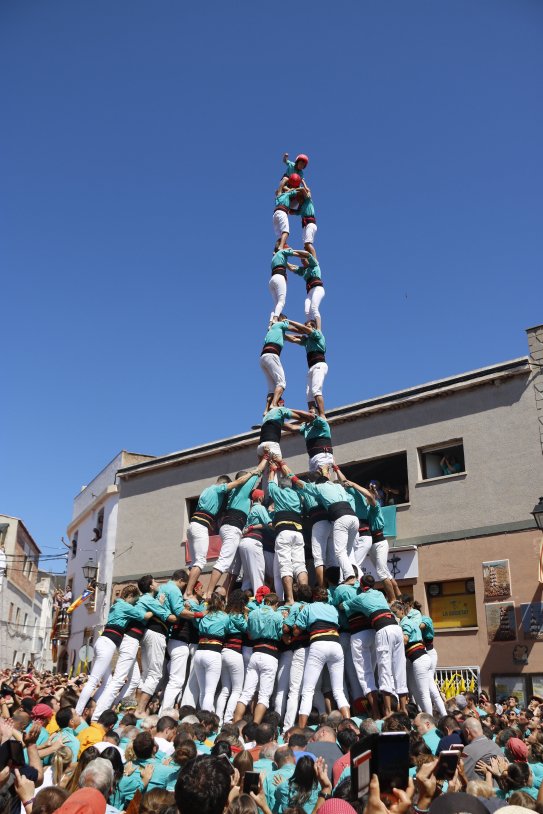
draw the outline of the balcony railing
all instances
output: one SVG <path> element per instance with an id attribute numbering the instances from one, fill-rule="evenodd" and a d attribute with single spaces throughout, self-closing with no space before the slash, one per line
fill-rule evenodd
<path id="1" fill-rule="evenodd" d="M 55 639 L 64 640 L 69 638 L 71 626 L 70 616 L 67 614 L 65 609 L 56 609 L 51 634 L 51 640 Z"/>

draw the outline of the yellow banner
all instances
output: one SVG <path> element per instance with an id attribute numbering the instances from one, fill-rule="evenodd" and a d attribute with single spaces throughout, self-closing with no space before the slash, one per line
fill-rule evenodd
<path id="1" fill-rule="evenodd" d="M 435 629 L 446 628 L 477 627 L 476 599 L 475 595 L 466 594 L 462 596 L 441 596 L 429 598 L 429 611 L 433 621 Z"/>

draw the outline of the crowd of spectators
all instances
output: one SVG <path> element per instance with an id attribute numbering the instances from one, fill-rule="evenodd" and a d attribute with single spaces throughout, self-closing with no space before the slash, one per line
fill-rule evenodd
<path id="1" fill-rule="evenodd" d="M 75 711 L 81 682 L 79 678 L 5 670 L 0 673 L 0 810 L 20 814 L 117 814 L 274 814 L 387 814 L 449 814 L 453 813 L 489 814 L 499 808 L 506 814 L 527 810 L 543 811 L 543 699 L 534 696 L 525 707 L 512 696 L 501 704 L 493 704 L 487 694 L 462 694 L 446 702 L 447 714 L 438 720 L 411 707 L 408 714 L 397 710 L 381 721 L 361 717 L 343 718 L 337 710 L 321 716 L 314 709 L 305 728 L 294 727 L 281 734 L 279 717 L 271 710 L 257 726 L 248 710 L 242 721 L 222 725 L 214 713 L 183 706 L 137 718 L 128 699 L 120 710 L 106 710 L 97 721 L 91 721 L 95 703 L 91 698 L 80 717 Z M 410 741 L 410 778 L 406 789 L 395 790 L 392 798 L 382 799 L 378 775 L 373 775 L 368 795 L 354 800 L 350 776 L 350 751 L 364 736 L 379 732 L 408 732 Z M 460 743 L 461 756 L 456 773 L 448 782 L 435 777 L 440 752 Z"/>

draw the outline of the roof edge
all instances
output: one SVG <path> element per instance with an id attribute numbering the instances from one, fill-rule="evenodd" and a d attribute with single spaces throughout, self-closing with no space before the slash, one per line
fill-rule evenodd
<path id="1" fill-rule="evenodd" d="M 371 410 L 384 409 L 403 402 L 408 403 L 414 398 L 428 396 L 464 385 L 480 385 L 504 375 L 511 376 L 531 372 L 529 357 L 525 356 L 470 371 L 391 393 L 328 410 L 327 417 L 332 424 L 336 418 L 340 420 Z M 121 478 L 162 467 L 192 458 L 208 455 L 223 449 L 227 445 L 242 445 L 259 440 L 259 431 L 255 430 L 220 439 L 157 457 L 152 460 L 122 468 L 117 471 L 117 476 Z"/>

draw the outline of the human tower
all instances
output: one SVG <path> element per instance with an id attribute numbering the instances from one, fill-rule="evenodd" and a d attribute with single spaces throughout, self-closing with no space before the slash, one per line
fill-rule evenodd
<path id="1" fill-rule="evenodd" d="M 120 649 L 116 669 L 101 696 L 94 714 L 96 718 L 124 694 L 137 690 L 138 714 L 143 716 L 153 695 L 163 688 L 162 711 L 176 702 L 217 712 L 222 722 L 238 721 L 255 698 L 254 721 L 260 722 L 272 702 L 286 730 L 296 722 L 304 727 L 314 704 L 323 706 L 321 690 L 328 690 L 344 717 L 363 707 L 376 718 L 391 711 L 395 702 L 404 708 L 411 693 L 423 712 L 431 713 L 433 706 L 444 715 L 444 706 L 433 680 L 436 662 L 431 618 L 422 616 L 419 608 L 399 601 L 399 589 L 387 566 L 388 548 L 378 493 L 346 478 L 334 459 L 330 422 L 326 420 L 323 387 L 328 369 L 320 308 L 325 292 L 315 246 L 317 227 L 313 198 L 304 176 L 310 159 L 301 153 L 293 163 L 285 153 L 286 170 L 276 192 L 273 222 L 276 237 L 269 284 L 273 305 L 259 361 L 268 385 L 257 453 L 258 463 L 254 470 L 238 472 L 234 480 L 224 474 L 202 492 L 186 533 L 192 561 L 190 571 L 177 570 L 168 583 L 159 586 L 151 574 L 124 588 L 97 643 L 93 671 L 80 699 L 81 708 L 104 674 L 116 648 Z M 307 357 L 307 410 L 287 408 L 283 400 L 286 383 L 281 357 L 285 341 L 304 347 Z M 306 442 L 309 476 L 297 478 L 283 458 L 280 443 L 284 432 L 301 433 Z M 304 323 L 285 317 L 288 274 L 302 276 L 306 287 Z M 206 589 L 200 579 L 207 560 L 210 535 L 218 530 L 221 546 Z M 291 217 L 301 218 L 303 249 L 292 249 L 289 245 Z M 366 557 L 372 562 L 382 589 L 377 591 L 374 578 L 362 570 Z M 308 568 L 304 545 L 304 530 L 311 547 L 312 568 Z M 141 646 L 142 675 L 136 661 Z M 168 671 L 163 670 L 166 652 L 169 658 Z M 241 574 L 241 588 L 234 588 Z"/>

